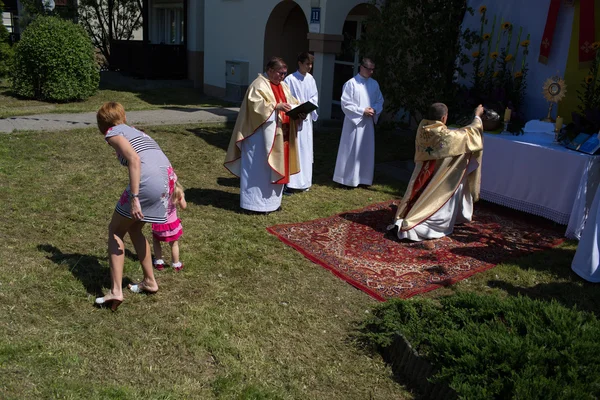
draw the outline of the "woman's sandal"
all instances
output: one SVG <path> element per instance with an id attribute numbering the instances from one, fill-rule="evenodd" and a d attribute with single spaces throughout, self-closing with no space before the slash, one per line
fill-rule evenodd
<path id="1" fill-rule="evenodd" d="M 111 299 L 107 300 L 106 301 L 104 297 L 100 297 L 95 299 L 95 305 L 100 308 L 110 308 L 113 312 L 117 310 L 120 305 L 123 301 L 124 300 L 115 299 Z"/>
<path id="2" fill-rule="evenodd" d="M 142 281 L 137 284 L 129 284 L 128 287 L 131 292 L 140 294 L 141 293 L 150 294 L 154 294 L 159 290 L 155 290 L 153 291 L 148 289 L 143 281 Z"/>

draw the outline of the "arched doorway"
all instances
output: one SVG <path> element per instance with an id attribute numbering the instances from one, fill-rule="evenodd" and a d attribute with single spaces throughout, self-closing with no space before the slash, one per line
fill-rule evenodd
<path id="1" fill-rule="evenodd" d="M 304 13 L 299 5 L 293 1 L 281 1 L 273 10 L 267 22 L 265 30 L 263 67 L 271 56 L 281 56 L 288 65 L 288 69 L 290 73 L 296 71 L 296 59 L 298 54 L 304 51 L 308 51 L 308 24 Z"/>
<path id="2" fill-rule="evenodd" d="M 368 4 L 364 3 L 356 6 L 350 11 L 344 23 L 342 31 L 343 38 L 342 48 L 341 52 L 336 55 L 334 65 L 334 77 L 332 97 L 332 118 L 337 119 L 343 119 L 343 114 L 340 107 L 340 100 L 344 83 L 357 74 L 360 61 L 362 56 L 356 46 L 356 41 L 364 36 L 367 31 L 365 21 L 370 12 L 380 12 L 376 8 Z"/>

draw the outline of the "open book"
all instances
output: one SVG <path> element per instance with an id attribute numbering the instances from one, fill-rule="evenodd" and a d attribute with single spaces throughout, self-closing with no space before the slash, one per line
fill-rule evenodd
<path id="1" fill-rule="evenodd" d="M 581 144 L 577 150 L 588 154 L 595 154 L 600 148 L 600 141 L 597 134 L 592 134 L 586 141 Z"/>
<path id="2" fill-rule="evenodd" d="M 298 118 L 298 114 L 308 114 L 317 109 L 318 109 L 318 106 L 309 101 L 306 102 L 295 107 L 290 110 L 291 111 L 286 112 L 286 115 L 293 119 L 297 119 Z"/>

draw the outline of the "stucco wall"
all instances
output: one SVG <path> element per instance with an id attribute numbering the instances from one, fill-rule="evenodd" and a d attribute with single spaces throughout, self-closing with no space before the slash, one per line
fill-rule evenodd
<path id="1" fill-rule="evenodd" d="M 205 84 L 218 87 L 225 87 L 225 61 L 232 59 L 244 60 L 249 61 L 249 81 L 253 80 L 256 75 L 262 71 L 265 57 L 264 50 L 264 42 L 265 28 L 270 15 L 275 7 L 282 0 L 205 0 L 204 32 L 205 76 Z M 340 34 L 346 17 L 352 8 L 367 1 L 353 0 L 320 0 L 321 14 L 321 33 Z M 295 2 L 301 7 L 308 23 L 310 19 L 311 0 L 299 0 Z M 289 65 L 290 72 L 295 70 L 295 65 Z"/>
<path id="2" fill-rule="evenodd" d="M 475 15 L 465 17 L 465 26 L 478 30 L 480 23 L 479 7 L 483 5 L 487 6 L 488 26 L 486 32 L 490 31 L 494 16 L 513 23 L 513 48 L 516 43 L 516 37 L 519 27 L 523 26 L 523 33 L 531 33 L 529 52 L 527 58 L 528 70 L 525 100 L 525 114 L 528 119 L 544 118 L 548 110 L 548 104 L 544 99 L 542 93 L 542 87 L 545 80 L 557 74 L 563 76 L 565 71 L 571 35 L 571 30 L 574 14 L 573 9 L 562 5 L 560 11 L 555 31 L 549 60 L 547 65 L 538 62 L 541 41 L 545 26 L 550 0 L 529 0 L 525 2 L 521 0 L 504 0 L 500 1 L 480 0 L 469 0 L 468 4 L 474 9 Z M 571 82 L 571 87 L 567 81 L 568 90 L 576 90 L 579 83 Z M 556 106 L 553 113 L 556 118 Z"/>

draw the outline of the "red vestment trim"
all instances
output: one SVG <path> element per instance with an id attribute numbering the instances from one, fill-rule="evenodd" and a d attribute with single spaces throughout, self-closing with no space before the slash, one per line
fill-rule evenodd
<path id="1" fill-rule="evenodd" d="M 595 28 L 594 24 L 595 16 L 594 4 L 595 0 L 580 0 L 580 14 L 579 37 L 579 57 L 580 69 L 589 67 L 591 62 L 595 57 L 596 51 L 591 48 L 595 40 Z"/>
<path id="2" fill-rule="evenodd" d="M 422 193 L 429 183 L 435 172 L 434 167 L 437 160 L 427 160 L 429 161 L 424 161 L 421 170 L 418 175 L 413 186 L 412 191 L 402 218 L 404 218 L 412 208 L 417 199 L 420 197 Z"/>
<path id="3" fill-rule="evenodd" d="M 547 64 L 552 44 L 554 32 L 556 27 L 556 24 L 560 7 L 561 0 L 551 0 L 550 4 L 546 23 L 540 46 L 540 55 L 538 61 L 544 64 Z"/>
<path id="4" fill-rule="evenodd" d="M 290 176 L 289 169 L 289 138 L 290 126 L 289 117 L 283 111 L 279 111 L 278 116 L 281 121 L 282 125 L 283 136 L 284 146 L 284 165 L 285 167 L 284 176 L 275 182 L 273 183 L 280 184 L 285 184 L 289 183 Z M 275 96 L 277 103 L 287 103 L 286 99 L 285 94 L 281 85 L 276 85 L 271 82 L 270 81 L 270 85 Z"/>

